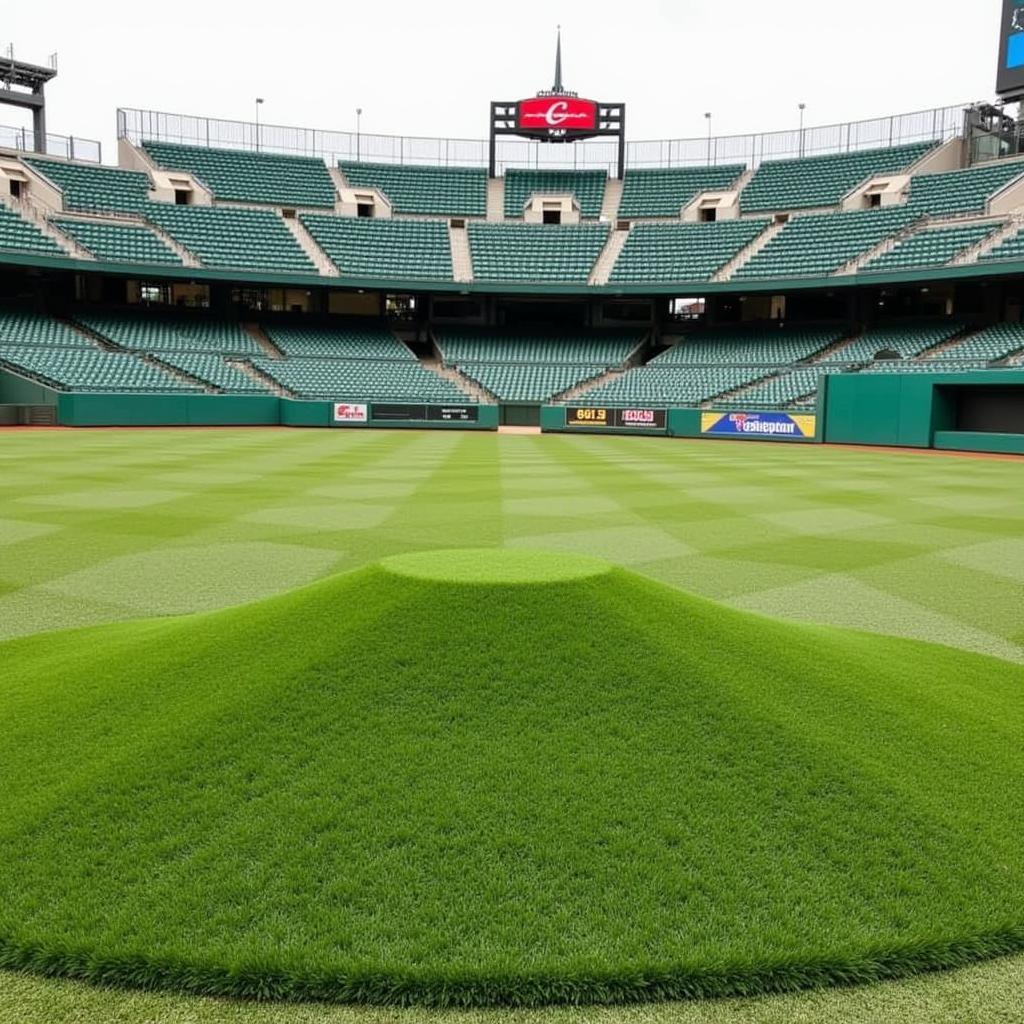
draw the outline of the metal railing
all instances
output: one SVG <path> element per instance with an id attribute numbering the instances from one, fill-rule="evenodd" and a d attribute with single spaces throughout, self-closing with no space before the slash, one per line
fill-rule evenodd
<path id="1" fill-rule="evenodd" d="M 384 135 L 312 129 L 125 108 L 117 110 L 117 135 L 137 144 L 147 140 L 318 157 L 333 165 L 340 160 L 442 166 L 488 166 L 488 140 Z M 885 117 L 787 131 L 701 138 L 628 141 L 625 165 L 632 168 L 656 168 L 744 163 L 752 169 L 765 160 L 840 153 L 928 141 L 947 141 L 963 134 L 966 103 Z M 500 173 L 509 168 L 572 169 L 601 169 L 614 174 L 617 164 L 617 141 L 589 140 L 571 145 L 552 145 L 524 139 L 497 139 L 497 165 Z"/>
<path id="2" fill-rule="evenodd" d="M 23 127 L 0 126 L 0 149 L 6 149 L 29 153 L 39 152 L 45 155 L 98 163 L 102 161 L 102 144 L 98 141 L 69 136 L 47 134 L 45 140 L 45 149 L 38 150 L 35 143 L 35 136 L 32 129 Z"/>

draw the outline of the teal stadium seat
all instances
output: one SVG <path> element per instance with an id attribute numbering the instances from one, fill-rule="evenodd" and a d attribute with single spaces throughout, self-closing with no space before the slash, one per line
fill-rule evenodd
<path id="1" fill-rule="evenodd" d="M 64 250 L 50 237 L 44 234 L 37 226 L 0 202 L 0 251 L 8 251 L 23 252 L 46 256 L 67 256 Z"/>
<path id="2" fill-rule="evenodd" d="M 751 279 L 827 276 L 833 274 L 855 258 L 870 250 L 888 237 L 901 231 L 914 220 L 915 214 L 901 205 L 874 210 L 823 214 L 807 214 L 795 216 L 765 247 L 735 273 L 734 280 Z"/>
<path id="3" fill-rule="evenodd" d="M 510 169 L 504 174 L 505 202 L 505 217 L 510 218 L 522 218 L 527 200 L 535 194 L 572 194 L 577 200 L 582 218 L 596 219 L 600 216 L 608 175 L 603 171 L 536 170 Z"/>
<path id="4" fill-rule="evenodd" d="M 239 324 L 212 318 L 204 314 L 176 315 L 152 311 L 136 313 L 101 314 L 97 313 L 81 313 L 76 317 L 77 321 L 96 334 L 125 349 L 150 353 L 180 353 L 187 352 L 238 356 L 264 354 L 263 350 Z"/>
<path id="5" fill-rule="evenodd" d="M 908 322 L 875 325 L 859 336 L 831 352 L 820 362 L 830 365 L 843 365 L 847 366 L 872 362 L 882 353 L 894 353 L 903 359 L 911 359 L 931 348 L 944 343 L 964 330 L 962 321 L 945 319 L 938 321 L 928 321 L 912 320 Z"/>
<path id="6" fill-rule="evenodd" d="M 409 221 L 390 219 L 341 217 L 305 213 L 301 218 L 305 227 L 343 275 L 349 277 L 381 279 L 451 281 L 453 277 L 450 242 L 447 223 L 437 220 Z"/>
<path id="7" fill-rule="evenodd" d="M 711 223 L 643 224 L 634 225 L 612 272 L 610 283 L 639 284 L 647 282 L 694 282 L 707 281 L 765 229 L 771 221 L 760 219 L 743 219 Z"/>
<path id="8" fill-rule="evenodd" d="M 351 327 L 347 328 L 312 326 L 286 326 L 273 325 L 264 327 L 264 331 L 277 347 L 288 357 L 336 358 L 350 360 L 393 360 L 414 361 L 415 357 L 410 349 L 406 346 L 386 327 Z"/>
<path id="9" fill-rule="evenodd" d="M 1024 174 L 1024 160 L 998 161 L 952 172 L 915 176 L 911 180 L 907 207 L 917 216 L 925 215 L 938 216 L 985 212 L 990 197 Z"/>
<path id="10" fill-rule="evenodd" d="M 390 164 L 343 162 L 339 165 L 349 184 L 354 187 L 376 188 L 386 195 L 395 212 L 405 214 L 444 216 L 482 217 L 486 215 L 488 180 L 487 168 L 481 167 L 441 167 L 404 164 Z"/>
<path id="11" fill-rule="evenodd" d="M 182 206 L 151 202 L 146 208 L 145 216 L 192 253 L 206 266 L 270 272 L 317 274 L 316 267 L 289 232 L 282 219 L 272 211 L 237 207 L 195 206 Z"/>
<path id="12" fill-rule="evenodd" d="M 943 228 L 923 228 L 901 240 L 889 251 L 876 257 L 865 265 L 860 272 L 885 271 L 894 271 L 942 266 L 947 264 L 960 253 L 980 242 L 1000 226 L 996 222 Z"/>
<path id="13" fill-rule="evenodd" d="M 48 179 L 62 192 L 64 209 L 88 212 L 140 212 L 145 208 L 152 183 L 145 172 L 94 165 L 68 163 L 30 158 L 25 161 L 30 167 Z"/>
<path id="14" fill-rule="evenodd" d="M 81 220 L 58 219 L 51 222 L 63 233 L 99 260 L 136 264 L 183 264 L 180 256 L 147 227 L 127 224 L 100 223 Z"/>
<path id="15" fill-rule="evenodd" d="M 143 147 L 157 166 L 167 170 L 189 172 L 208 188 L 217 199 L 289 207 L 334 208 L 336 196 L 335 187 L 324 161 L 320 158 L 241 150 L 199 147 L 150 140 L 143 142 Z"/>
<path id="16" fill-rule="evenodd" d="M 475 280 L 485 282 L 560 283 L 585 284 L 608 239 L 608 227 L 603 225 L 564 225 L 496 224 L 469 222 L 468 231 Z"/>
<path id="17" fill-rule="evenodd" d="M 363 401 L 386 401 L 463 404 L 468 401 L 467 396 L 450 381 L 428 371 L 415 360 L 352 360 L 333 358 L 296 357 L 283 360 L 253 359 L 252 364 L 300 398 Z"/>
<path id="18" fill-rule="evenodd" d="M 860 183 L 873 176 L 905 171 L 924 156 L 937 143 L 929 141 L 902 146 L 765 162 L 758 167 L 750 181 L 741 192 L 740 202 L 743 212 L 782 211 L 835 206 Z"/>
<path id="19" fill-rule="evenodd" d="M 743 165 L 708 166 L 627 170 L 623 180 L 623 188 L 618 214 L 621 219 L 678 217 L 682 209 L 701 193 L 709 191 L 723 191 L 732 188 L 746 169 Z"/>

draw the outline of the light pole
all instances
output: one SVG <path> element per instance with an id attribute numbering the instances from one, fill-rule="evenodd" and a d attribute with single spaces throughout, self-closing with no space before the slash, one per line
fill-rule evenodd
<path id="1" fill-rule="evenodd" d="M 707 160 L 709 167 L 712 162 L 712 112 L 705 112 L 704 116 L 707 122 Z"/>
<path id="2" fill-rule="evenodd" d="M 805 153 L 804 119 L 805 115 L 806 103 L 802 102 L 798 103 L 799 113 L 800 130 L 799 147 L 800 156 L 803 157 Z"/>
<path id="3" fill-rule="evenodd" d="M 356 140 L 357 150 L 356 156 L 357 158 L 357 163 L 361 158 L 361 123 L 362 107 L 356 108 L 357 122 Z"/>
<path id="4" fill-rule="evenodd" d="M 257 153 L 260 149 L 260 124 L 259 119 L 261 106 L 264 102 L 264 98 L 258 97 L 255 100 L 255 146 Z"/>

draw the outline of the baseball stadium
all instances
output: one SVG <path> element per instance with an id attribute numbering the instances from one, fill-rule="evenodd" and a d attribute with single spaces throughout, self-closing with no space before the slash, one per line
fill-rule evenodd
<path id="1" fill-rule="evenodd" d="M 626 100 L 570 90 L 559 31 L 551 87 L 479 103 L 479 139 L 306 128 L 251 121 L 120 106 L 111 145 L 49 130 L 46 102 L 68 84 L 54 61 L 0 60 L 0 136 L 0 1024 L 87 1021 L 164 1024 L 744 1024 L 1013 1022 L 1024 1020 L 1024 126 L 1024 0 L 1003 0 L 994 98 L 825 125 L 757 133 L 706 137 L 633 139 Z"/>

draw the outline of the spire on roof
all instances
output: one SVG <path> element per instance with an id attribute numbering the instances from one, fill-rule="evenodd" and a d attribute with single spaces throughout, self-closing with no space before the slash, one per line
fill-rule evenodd
<path id="1" fill-rule="evenodd" d="M 554 94 L 560 94 L 564 92 L 562 77 L 561 31 L 560 24 L 558 27 L 556 52 L 555 69 L 555 75 L 553 89 Z"/>

